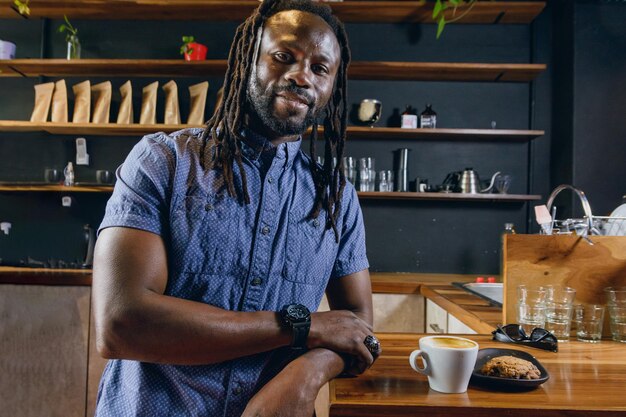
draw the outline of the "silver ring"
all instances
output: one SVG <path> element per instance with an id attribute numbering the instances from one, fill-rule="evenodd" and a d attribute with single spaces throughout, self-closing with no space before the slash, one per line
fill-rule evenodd
<path id="1" fill-rule="evenodd" d="M 374 355 L 378 354 L 380 349 L 380 343 L 378 339 L 374 336 L 372 335 L 368 335 L 364 340 L 364 342 L 363 342 L 368 350 Z"/>

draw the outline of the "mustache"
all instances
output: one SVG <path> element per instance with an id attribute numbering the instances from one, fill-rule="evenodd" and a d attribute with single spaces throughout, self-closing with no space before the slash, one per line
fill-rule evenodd
<path id="1" fill-rule="evenodd" d="M 296 85 L 291 84 L 289 85 L 277 86 L 272 90 L 275 97 L 278 93 L 285 92 L 292 93 L 297 95 L 306 101 L 306 103 L 309 107 L 313 107 L 314 103 L 314 99 L 307 90 L 303 88 Z"/>

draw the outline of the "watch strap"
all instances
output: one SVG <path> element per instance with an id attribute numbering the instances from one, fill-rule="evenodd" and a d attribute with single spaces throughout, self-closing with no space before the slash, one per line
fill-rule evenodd
<path id="1" fill-rule="evenodd" d="M 301 323 L 292 323 L 292 342 L 291 347 L 295 349 L 305 349 L 308 336 L 310 328 L 310 321 L 308 320 Z"/>

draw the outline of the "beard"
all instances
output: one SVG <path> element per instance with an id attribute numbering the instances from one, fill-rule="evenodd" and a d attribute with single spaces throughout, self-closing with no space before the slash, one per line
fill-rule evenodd
<path id="1" fill-rule="evenodd" d="M 262 92 L 258 78 L 253 76 L 250 80 L 248 88 L 248 105 L 250 116 L 264 128 L 280 136 L 291 135 L 301 135 L 316 121 L 319 113 L 313 104 L 313 99 L 311 99 L 305 89 L 294 85 L 279 86 L 274 85 L 271 90 L 266 93 Z M 307 98 L 309 102 L 307 111 L 302 118 L 297 111 L 289 111 L 286 117 L 282 118 L 274 115 L 274 103 L 277 96 L 281 92 L 291 92 Z"/>

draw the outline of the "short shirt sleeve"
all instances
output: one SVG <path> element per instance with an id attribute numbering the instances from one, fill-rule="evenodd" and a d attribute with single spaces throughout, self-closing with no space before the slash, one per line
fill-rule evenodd
<path id="1" fill-rule="evenodd" d="M 331 279 L 337 278 L 361 271 L 369 267 L 366 251 L 365 231 L 362 214 L 357 195 L 354 187 L 348 184 L 344 190 L 343 205 L 344 203 L 345 214 L 342 218 L 341 233 L 339 248 L 331 276 Z"/>
<path id="2" fill-rule="evenodd" d="M 161 133 L 146 136 L 133 148 L 123 163 L 116 171 L 117 181 L 112 195 L 107 204 L 104 217 L 98 232 L 108 227 L 119 226 L 139 229 L 162 235 L 168 218 L 168 204 L 171 192 L 169 187 L 174 172 L 175 164 L 174 150 L 168 144 L 168 136 Z"/>

